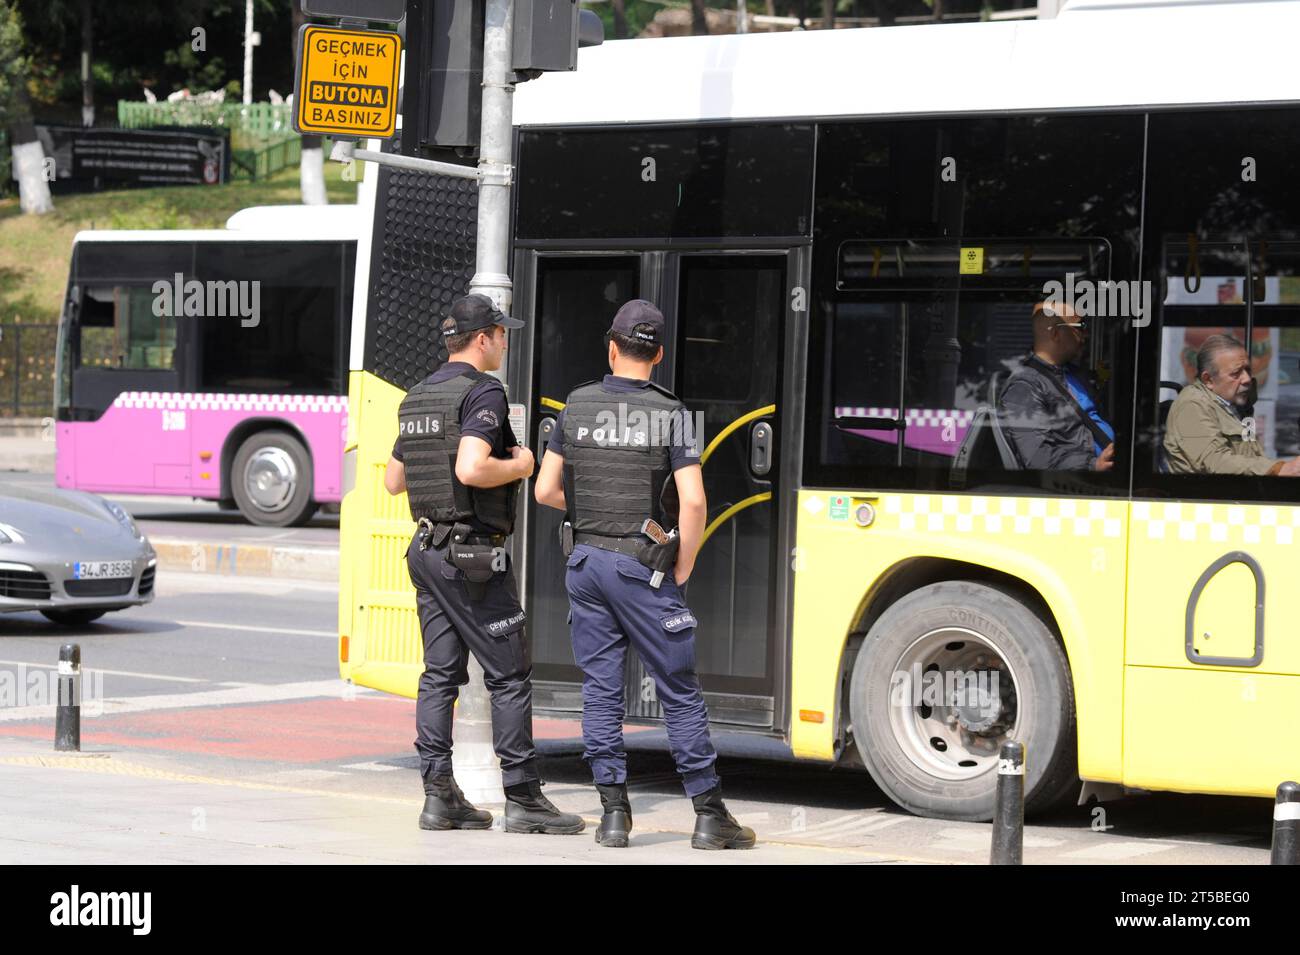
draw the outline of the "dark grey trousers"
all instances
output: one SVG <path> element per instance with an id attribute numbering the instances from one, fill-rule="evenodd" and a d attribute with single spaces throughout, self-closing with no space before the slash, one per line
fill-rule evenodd
<path id="1" fill-rule="evenodd" d="M 461 571 L 445 561 L 446 546 L 420 551 L 417 535 L 408 549 L 407 564 L 415 590 L 423 640 L 425 668 L 419 682 L 416 711 L 417 737 L 415 742 L 427 788 L 430 775 L 451 773 L 453 708 L 461 686 L 468 682 L 467 654 L 471 652 L 483 668 L 491 702 L 494 749 L 500 761 L 505 787 L 538 778 L 532 730 L 531 654 L 512 564 L 481 587 L 481 599 L 472 600 Z"/>

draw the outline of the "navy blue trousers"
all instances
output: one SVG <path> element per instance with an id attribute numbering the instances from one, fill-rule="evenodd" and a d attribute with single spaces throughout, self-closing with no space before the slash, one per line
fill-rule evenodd
<path id="1" fill-rule="evenodd" d="M 693 797 L 717 786 L 716 753 L 709 736 L 707 711 L 695 667 L 695 619 L 687 607 L 671 573 L 666 574 L 660 589 L 650 587 L 651 571 L 636 559 L 580 543 L 567 560 L 566 587 L 570 601 L 573 649 L 577 663 L 583 672 L 583 718 L 584 758 L 590 764 L 596 784 L 613 784 L 626 782 L 626 757 L 622 728 L 625 711 L 625 670 L 629 643 L 652 678 L 663 710 L 670 747 L 687 796 Z"/>

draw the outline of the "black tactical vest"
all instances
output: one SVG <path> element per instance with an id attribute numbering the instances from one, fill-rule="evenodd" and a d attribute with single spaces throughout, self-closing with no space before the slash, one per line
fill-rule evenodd
<path id="1" fill-rule="evenodd" d="M 464 522 L 473 519 L 499 533 L 510 534 L 513 530 L 519 481 L 489 489 L 468 487 L 456 478 L 455 467 L 458 447 L 461 438 L 460 413 L 465 396 L 474 385 L 492 376 L 472 371 L 437 383 L 422 382 L 413 387 L 402 401 L 399 411 L 399 431 L 404 459 L 408 498 L 413 520 L 427 518 L 435 523 Z"/>
<path id="2" fill-rule="evenodd" d="M 598 381 L 581 385 L 569 395 L 564 412 L 563 444 L 565 497 L 568 517 L 575 531 L 614 537 L 638 536 L 644 519 L 652 518 L 666 530 L 676 526 L 678 511 L 675 482 L 671 481 L 670 443 L 683 437 L 680 432 L 684 407 L 674 395 L 652 383 L 646 388 L 627 393 L 608 393 Z"/>

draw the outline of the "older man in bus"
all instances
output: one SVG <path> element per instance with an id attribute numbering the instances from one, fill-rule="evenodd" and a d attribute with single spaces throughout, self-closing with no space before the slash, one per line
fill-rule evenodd
<path id="1" fill-rule="evenodd" d="M 1196 381 L 1181 390 L 1170 409 L 1163 442 L 1170 471 L 1176 474 L 1220 474 L 1300 476 L 1300 458 L 1281 460 L 1268 458 L 1255 434 L 1254 422 L 1248 412 L 1252 399 L 1254 381 L 1245 346 L 1230 335 L 1215 334 L 1208 337 L 1197 352 Z"/>

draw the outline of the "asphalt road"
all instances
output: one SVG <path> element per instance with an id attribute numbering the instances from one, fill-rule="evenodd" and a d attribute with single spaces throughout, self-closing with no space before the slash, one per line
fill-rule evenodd
<path id="1" fill-rule="evenodd" d="M 83 746 L 157 771 L 301 788 L 363 799 L 418 805 L 420 785 L 413 748 L 413 702 L 345 686 L 337 677 L 335 634 L 336 590 L 332 585 L 163 572 L 154 604 L 110 615 L 78 631 L 59 628 L 35 614 L 0 615 L 0 685 L 43 684 L 57 662 L 59 646 L 72 638 L 81 645 L 85 674 Z M 990 826 L 920 819 L 897 810 L 863 773 L 782 761 L 782 744 L 740 735 L 719 734 L 720 770 L 732 812 L 756 828 L 761 840 L 783 847 L 782 861 L 875 861 L 986 862 Z M 1036 821 L 1025 830 L 1026 862 L 1207 864 L 1267 862 L 1271 809 L 1269 801 L 1157 794 L 1138 795 Z M 628 735 L 636 826 L 646 833 L 646 853 L 653 853 L 655 840 L 680 840 L 694 817 L 676 782 L 663 731 L 649 728 Z M 579 726 L 573 721 L 536 720 L 548 796 L 565 808 L 594 817 L 600 810 L 580 753 Z M 34 697 L 0 705 L 0 756 L 6 743 L 31 747 L 53 739 L 49 712 L 17 707 L 48 702 Z M 94 775 L 68 774 L 73 781 L 94 786 Z M 503 858 L 518 859 L 519 842 Z M 411 815 L 411 838 L 420 838 Z"/>

